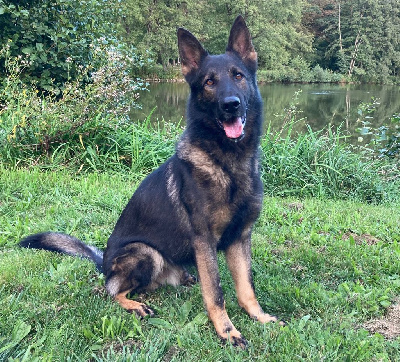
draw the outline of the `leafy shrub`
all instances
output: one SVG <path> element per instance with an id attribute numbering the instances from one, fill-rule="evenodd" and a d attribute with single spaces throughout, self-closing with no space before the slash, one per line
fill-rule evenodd
<path id="1" fill-rule="evenodd" d="M 20 76 L 24 69 L 24 60 L 15 59 L 7 60 L 7 75 L 0 90 L 0 156 L 3 163 L 15 165 L 31 165 L 38 164 L 44 167 L 59 167 L 66 164 L 75 164 L 82 168 L 93 168 L 109 150 L 119 144 L 131 143 L 133 135 L 124 134 L 129 139 L 122 142 L 120 137 L 131 125 L 128 116 L 130 107 L 136 107 L 137 91 L 145 86 L 142 82 L 129 76 L 129 70 L 134 60 L 115 47 L 97 48 L 107 60 L 97 71 L 92 73 L 92 82 L 82 86 L 81 78 L 65 83 L 62 95 L 52 93 L 40 94 L 35 86 L 24 83 Z M 113 154 L 117 159 L 121 156 L 118 152 Z M 83 68 L 82 75 L 86 72 Z M 97 157 L 97 161 L 92 161 Z"/>
<path id="2" fill-rule="evenodd" d="M 310 73 L 310 77 L 312 80 L 312 82 L 326 83 L 330 83 L 330 82 L 334 83 L 342 81 L 344 78 L 341 74 L 337 73 L 335 73 L 327 69 L 324 69 L 318 65 L 315 66 L 315 67 L 311 69 Z"/>
<path id="3" fill-rule="evenodd" d="M 308 62 L 301 57 L 297 56 L 290 61 L 288 65 L 279 67 L 273 70 L 259 70 L 259 79 L 263 81 L 273 81 L 293 83 L 294 82 L 319 83 L 335 83 L 343 81 L 345 78 L 341 73 L 335 73 L 328 69 L 324 69 L 318 65 L 312 68 Z"/>
<path id="4" fill-rule="evenodd" d="M 9 46 L 9 55 L 11 59 L 24 56 L 28 62 L 20 76 L 24 82 L 35 82 L 38 87 L 47 91 L 59 90 L 66 81 L 73 80 L 81 76 L 80 66 L 86 68 L 93 60 L 93 46 L 101 37 L 111 39 L 113 31 L 108 25 L 113 16 L 113 0 L 94 0 L 90 1 L 70 0 L 53 1 L 49 0 L 25 0 L 19 1 L 5 0 L 0 2 L 0 48 Z M 4 59 L 0 63 L 0 76 L 4 76 L 7 69 Z"/>

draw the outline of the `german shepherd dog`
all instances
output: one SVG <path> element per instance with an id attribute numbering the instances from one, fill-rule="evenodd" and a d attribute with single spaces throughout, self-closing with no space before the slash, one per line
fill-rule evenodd
<path id="1" fill-rule="evenodd" d="M 164 284 L 175 285 L 194 282 L 195 278 L 188 273 L 184 266 L 196 264 L 205 307 L 219 337 L 243 348 L 248 344 L 245 339 L 232 323 L 226 311 L 217 263 L 217 250 L 223 250 L 233 278 L 239 304 L 251 317 L 263 323 L 278 320 L 275 316 L 264 313 L 255 296 L 251 272 L 251 232 L 262 206 L 263 189 L 259 172 L 259 142 L 262 126 L 262 103 L 256 82 L 257 56 L 252 43 L 249 31 L 243 18 L 239 15 L 233 24 L 225 53 L 220 55 L 209 55 L 195 37 L 188 30 L 178 28 L 178 43 L 182 72 L 191 90 L 187 106 L 187 126 L 176 147 L 176 153 L 161 166 L 144 179 L 124 209 L 109 239 L 104 253 L 71 236 L 60 233 L 47 232 L 29 236 L 19 243 L 23 247 L 49 250 L 90 258 L 105 275 L 107 292 L 124 308 L 130 312 L 134 311 L 141 317 L 153 315 L 153 311 L 145 304 L 127 298 L 127 294 L 152 290 Z"/>

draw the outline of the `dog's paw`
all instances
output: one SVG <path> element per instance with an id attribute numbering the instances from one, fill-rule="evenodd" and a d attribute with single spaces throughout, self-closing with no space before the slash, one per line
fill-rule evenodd
<path id="1" fill-rule="evenodd" d="M 137 305 L 133 308 L 129 309 L 126 310 L 130 313 L 131 313 L 135 312 L 140 318 L 148 317 L 146 316 L 153 317 L 154 315 L 154 311 L 145 304 L 143 303 L 138 303 L 137 301 Z"/>
<path id="2" fill-rule="evenodd" d="M 187 277 L 184 282 L 183 285 L 187 286 L 191 286 L 195 285 L 198 281 L 196 276 L 189 274 L 188 273 Z"/>
<path id="3" fill-rule="evenodd" d="M 232 337 L 230 340 L 230 342 L 234 347 L 238 347 L 242 349 L 246 349 L 248 345 L 248 343 L 246 339 L 241 335 L 239 336 L 241 337 Z"/>
<path id="4" fill-rule="evenodd" d="M 264 323 L 268 323 L 272 322 L 273 323 L 277 323 L 281 326 L 286 326 L 287 324 L 285 321 L 281 320 L 279 320 L 277 316 L 272 315 L 265 313 L 264 314 L 253 317 L 259 321 L 259 322 Z"/>
<path id="5" fill-rule="evenodd" d="M 182 277 L 181 282 L 182 285 L 185 286 L 191 286 L 195 285 L 198 281 L 196 276 L 188 273 L 186 270 Z"/>
<path id="6" fill-rule="evenodd" d="M 242 349 L 246 349 L 248 345 L 248 344 L 247 340 L 243 337 L 241 333 L 235 329 L 234 330 L 228 331 L 219 336 L 220 339 L 225 343 L 231 343 L 233 347 L 237 347 Z"/>

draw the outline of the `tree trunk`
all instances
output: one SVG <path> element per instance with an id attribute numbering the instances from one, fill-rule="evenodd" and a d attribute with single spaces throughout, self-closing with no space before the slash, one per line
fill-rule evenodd
<path id="1" fill-rule="evenodd" d="M 339 1 L 338 6 L 338 26 L 339 40 L 340 52 L 343 52 L 342 36 L 341 29 L 341 5 Z"/>
<path id="2" fill-rule="evenodd" d="M 355 63 L 357 56 L 359 45 L 360 45 L 362 41 L 361 36 L 361 31 L 359 31 L 357 35 L 355 40 L 354 49 L 350 63 L 348 74 L 350 77 L 352 74 L 354 69 Z"/>

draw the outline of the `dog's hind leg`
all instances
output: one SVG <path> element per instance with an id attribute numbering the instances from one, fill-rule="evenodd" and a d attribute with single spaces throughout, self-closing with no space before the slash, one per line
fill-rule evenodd
<path id="1" fill-rule="evenodd" d="M 121 306 L 129 312 L 135 312 L 141 317 L 155 314 L 147 305 L 127 298 L 127 293 L 149 290 L 163 269 L 164 263 L 164 258 L 154 249 L 140 242 L 129 244 L 122 249 L 120 253 L 112 259 L 111 267 L 106 274 L 106 290 Z"/>
<path id="2" fill-rule="evenodd" d="M 107 274 L 106 288 L 109 294 L 125 309 L 129 312 L 134 312 L 141 317 L 155 314 L 147 305 L 127 298 L 128 294 L 134 292 L 142 292 L 156 289 L 160 286 L 168 284 L 175 286 L 186 283 L 191 282 L 191 277 L 184 268 L 170 263 L 155 249 L 143 243 L 137 242 L 126 245 L 119 255 L 112 260 L 111 272 Z"/>

